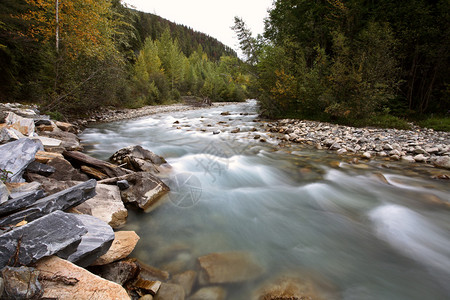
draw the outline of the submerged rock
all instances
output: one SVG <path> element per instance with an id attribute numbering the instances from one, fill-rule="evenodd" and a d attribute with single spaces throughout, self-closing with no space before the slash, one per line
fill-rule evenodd
<path id="1" fill-rule="evenodd" d="M 206 287 L 199 289 L 197 292 L 187 299 L 191 300 L 225 300 L 227 295 L 227 294 L 226 290 L 222 287 L 217 286 L 215 287 Z"/>
<path id="2" fill-rule="evenodd" d="M 199 283 L 203 285 L 214 284 L 233 283 L 247 281 L 255 279 L 264 274 L 264 270 L 255 260 L 251 253 L 245 252 L 237 252 L 232 252 L 214 253 L 197 258 L 201 268 L 201 271 L 199 277 Z"/>
<path id="3" fill-rule="evenodd" d="M 30 139 L 25 138 L 0 146 L 0 169 L 10 172 L 6 181 L 9 182 L 24 182 L 22 176 L 25 170 L 30 163 L 34 161 L 35 155 L 39 150 L 43 150 L 43 147 L 40 141 L 37 141 Z"/>
<path id="4" fill-rule="evenodd" d="M 119 261 L 115 262 L 103 266 L 93 267 L 94 272 L 103 278 L 116 283 L 120 285 L 124 285 L 127 282 L 136 278 L 140 271 L 140 267 L 139 266 L 134 259 L 126 259 Z"/>
<path id="5" fill-rule="evenodd" d="M 28 265 L 44 257 L 52 255 L 62 250 L 68 253 L 75 252 L 82 237 L 87 231 L 79 219 L 72 215 L 59 211 L 57 211 L 20 227 L 15 228 L 11 231 L 0 235 L 0 269 L 7 265 L 19 264 L 24 265 Z"/>
<path id="6" fill-rule="evenodd" d="M 184 272 L 173 276 L 173 277 L 170 282 L 173 283 L 177 284 L 182 286 L 184 290 L 186 295 L 190 295 L 193 287 L 197 278 L 197 272 L 193 271 L 194 270 L 191 270 Z"/>
<path id="7" fill-rule="evenodd" d="M 124 288 L 118 284 L 101 278 L 78 266 L 68 261 L 57 257 L 54 256 L 40 260 L 35 267 L 41 274 L 40 278 L 44 291 L 43 297 L 46 298 L 63 300 L 82 299 L 94 299 L 98 300 L 109 299 L 130 299 Z M 55 281 L 55 274 L 57 277 Z"/>
<path id="8" fill-rule="evenodd" d="M 155 300 L 184 300 L 185 298 L 185 293 L 183 288 L 179 285 L 166 283 L 162 283 L 160 288 L 158 292 L 155 297 Z"/>

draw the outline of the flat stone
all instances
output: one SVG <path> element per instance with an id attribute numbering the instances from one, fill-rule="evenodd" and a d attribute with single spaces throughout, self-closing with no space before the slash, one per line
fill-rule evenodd
<path id="1" fill-rule="evenodd" d="M 201 271 L 199 277 L 199 282 L 201 285 L 216 284 L 231 283 L 242 282 L 252 280 L 257 278 L 264 274 L 263 268 L 258 264 L 250 253 L 237 251 L 233 252 L 214 253 L 197 258 L 201 268 Z"/>
<path id="2" fill-rule="evenodd" d="M 134 279 L 137 277 L 140 271 L 140 268 L 135 259 L 126 259 L 119 261 L 115 262 L 102 266 L 92 267 L 95 273 L 105 279 L 116 283 L 120 285 L 124 285 L 125 283 Z"/>
<path id="3" fill-rule="evenodd" d="M 39 199 L 43 198 L 45 195 L 44 191 L 40 190 L 28 192 L 21 193 L 17 193 L 13 194 L 13 197 L 6 202 L 0 205 L 0 217 L 10 214 L 31 206 Z"/>
<path id="4" fill-rule="evenodd" d="M 53 147 L 59 147 L 62 145 L 62 141 L 54 138 L 51 138 L 43 136 L 32 137 L 35 139 L 40 140 L 44 147 L 44 148 Z"/>
<path id="5" fill-rule="evenodd" d="M 184 289 L 180 286 L 175 284 L 163 283 L 162 283 L 160 288 L 158 292 L 155 297 L 155 300 L 184 300 L 185 298 L 185 294 Z"/>
<path id="6" fill-rule="evenodd" d="M 136 173 L 120 178 L 127 180 L 131 186 L 128 189 L 121 191 L 122 200 L 126 203 L 129 203 L 137 205 L 140 208 L 144 210 L 150 210 L 155 208 L 161 204 L 161 197 L 165 194 L 170 190 L 168 186 L 156 177 L 149 173 Z"/>
<path id="7" fill-rule="evenodd" d="M 0 146 L 0 169 L 8 171 L 12 173 L 8 177 L 7 182 L 24 182 L 22 176 L 24 172 L 27 167 L 34 159 L 36 152 L 44 149 L 40 141 L 36 141 L 29 139 L 25 138 Z"/>
<path id="8" fill-rule="evenodd" d="M 55 172 L 55 168 L 51 166 L 34 161 L 28 165 L 28 166 L 26 170 L 28 172 L 39 174 L 45 176 L 49 176 Z"/>
<path id="9" fill-rule="evenodd" d="M 23 226 L 15 228 L 11 231 L 0 235 L 0 253 L 3 253 L 0 257 L 0 269 L 8 265 L 20 264 L 21 265 L 29 265 L 44 257 L 52 255 L 64 249 L 67 253 L 76 251 L 82 237 L 87 231 L 79 219 L 72 215 L 60 211 L 56 211 Z"/>
<path id="10" fill-rule="evenodd" d="M 193 271 L 194 270 L 191 270 L 184 272 L 173 276 L 173 277 L 170 282 L 171 283 L 177 284 L 183 287 L 184 290 L 186 295 L 190 295 L 193 287 L 197 278 L 197 272 Z"/>
<path id="11" fill-rule="evenodd" d="M 61 146 L 62 147 L 68 151 L 81 151 L 83 148 L 80 144 L 79 138 L 74 134 L 69 132 L 61 131 L 52 131 L 50 132 L 44 131 L 39 134 L 42 136 L 51 138 L 62 141 Z"/>
<path id="12" fill-rule="evenodd" d="M 83 213 L 91 215 L 109 224 L 111 227 L 116 228 L 121 226 L 125 224 L 128 214 L 128 212 L 123 203 L 121 197 L 119 188 L 116 186 L 101 184 L 97 184 L 96 189 L 96 196 L 86 201 L 80 205 L 74 208 Z"/>
<path id="13" fill-rule="evenodd" d="M 67 189 L 36 201 L 33 205 L 26 209 L 10 215 L 0 220 L 0 226 L 14 225 L 24 220 L 30 222 L 52 212 L 60 210 L 65 210 L 78 205 L 95 196 L 95 188 L 97 184 L 95 180 L 90 180 Z"/>
<path id="14" fill-rule="evenodd" d="M 5 267 L 1 272 L 4 279 L 4 297 L 1 299 L 40 299 L 44 292 L 42 287 L 38 279 L 39 272 L 33 268 L 23 266 L 18 268 L 10 267 Z"/>
<path id="15" fill-rule="evenodd" d="M 136 245 L 140 238 L 134 231 L 119 231 L 115 233 L 115 238 L 111 246 L 107 252 L 96 260 L 92 265 L 105 265 L 119 260 L 127 257 L 134 249 Z"/>
<path id="16" fill-rule="evenodd" d="M 191 300 L 225 300 L 227 295 L 227 294 L 226 290 L 222 287 L 217 286 L 215 287 L 206 287 L 199 289 L 197 292 L 187 299 Z"/>
<path id="17" fill-rule="evenodd" d="M 5 123 L 15 129 L 22 133 L 22 134 L 26 136 L 30 136 L 34 132 L 35 128 L 34 120 L 29 118 L 24 118 L 10 111 L 5 120 Z"/>
<path id="18" fill-rule="evenodd" d="M 68 261 L 57 257 L 54 256 L 40 260 L 37 264 L 36 269 L 40 271 L 41 275 L 41 283 L 44 288 L 44 292 L 43 297 L 46 298 L 63 300 L 82 299 L 102 300 L 105 299 L 131 299 L 124 288 L 116 283 L 104 279 Z M 56 274 L 61 280 L 52 279 Z"/>
<path id="19" fill-rule="evenodd" d="M 64 159 L 64 157 L 63 155 L 59 153 L 42 151 L 38 151 L 35 156 L 35 161 L 45 164 L 46 164 L 51 160 L 57 158 Z"/>
<path id="20" fill-rule="evenodd" d="M 80 243 L 76 251 L 72 253 L 65 253 L 65 251 L 59 252 L 57 254 L 58 256 L 76 264 L 82 267 L 86 267 L 93 263 L 97 259 L 108 251 L 115 237 L 113 229 L 106 223 L 99 219 L 89 215 L 81 215 L 73 214 L 83 225 L 86 230 L 87 228 L 87 233 L 83 235 Z"/>

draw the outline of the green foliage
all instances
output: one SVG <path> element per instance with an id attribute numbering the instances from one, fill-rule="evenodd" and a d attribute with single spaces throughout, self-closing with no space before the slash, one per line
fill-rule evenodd
<path id="1" fill-rule="evenodd" d="M 5 169 L 0 169 L 0 182 L 1 180 L 4 184 L 8 179 L 10 174 L 14 174 L 12 172 Z"/>
<path id="2" fill-rule="evenodd" d="M 446 116 L 448 117 L 430 117 L 426 119 L 417 122 L 419 126 L 426 128 L 433 129 L 439 131 L 443 131 L 450 132 L 450 117 Z"/>

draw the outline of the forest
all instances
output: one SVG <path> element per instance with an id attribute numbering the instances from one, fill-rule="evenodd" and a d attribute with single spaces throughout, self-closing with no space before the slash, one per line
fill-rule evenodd
<path id="1" fill-rule="evenodd" d="M 208 97 L 214 101 L 241 101 L 248 97 L 247 89 L 250 84 L 250 76 L 243 73 L 243 62 L 238 59 L 235 52 L 212 37 L 154 15 L 137 11 L 124 6 L 119 0 L 38 0 L 1 0 L 0 8 L 0 102 L 36 103 L 46 112 L 55 117 L 86 114 L 101 107 L 113 106 L 122 107 L 137 107 L 178 101 L 182 95 Z"/>
<path id="2" fill-rule="evenodd" d="M 271 117 L 291 117 L 315 119 L 355 125 L 396 125 L 401 127 L 407 125 L 404 120 L 419 120 L 432 116 L 449 125 L 450 93 L 450 0 L 379 0 L 375 1 L 345 0 L 275 0 L 265 23 L 265 33 L 255 38 L 242 19 L 236 17 L 234 28 L 240 40 L 241 47 L 252 70 L 256 74 L 260 100 L 264 113 Z"/>

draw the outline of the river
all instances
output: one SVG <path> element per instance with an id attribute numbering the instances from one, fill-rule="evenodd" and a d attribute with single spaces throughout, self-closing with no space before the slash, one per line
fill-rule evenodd
<path id="1" fill-rule="evenodd" d="M 254 289 L 264 281 L 284 272 L 298 272 L 321 282 L 327 288 L 329 299 L 450 299 L 450 211 L 448 203 L 450 192 L 448 181 L 433 179 L 419 171 L 410 170 L 407 164 L 374 161 L 354 165 L 333 153 L 294 146 L 281 148 L 277 146 L 278 141 L 262 129 L 263 123 L 257 119 L 255 100 L 240 104 L 167 114 L 158 114 L 138 119 L 95 125 L 85 130 L 81 137 L 88 154 L 105 160 L 119 148 L 138 144 L 164 157 L 173 168 L 165 180 L 172 189 L 163 205 L 148 213 L 141 213 L 130 210 L 127 226 L 123 230 L 135 230 L 141 239 L 132 255 L 148 264 L 174 273 L 194 268 L 197 257 L 210 253 L 238 250 L 251 252 L 267 272 L 262 279 L 242 284 L 227 285 L 229 299 L 250 299 Z"/>

